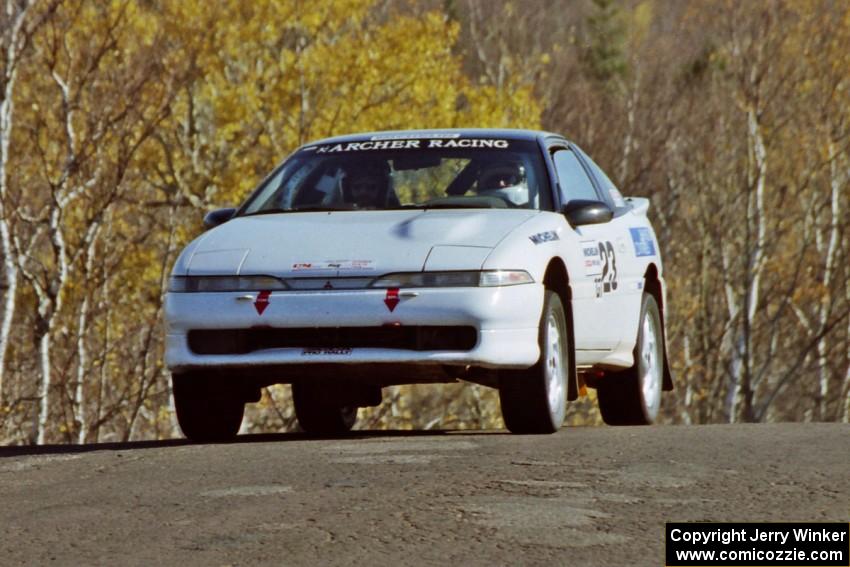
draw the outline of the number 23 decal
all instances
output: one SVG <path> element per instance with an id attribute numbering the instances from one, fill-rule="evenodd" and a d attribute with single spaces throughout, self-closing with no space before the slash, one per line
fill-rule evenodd
<path id="1" fill-rule="evenodd" d="M 616 257 L 614 247 L 610 241 L 599 242 L 599 247 L 600 257 L 603 263 L 601 279 L 597 282 L 602 284 L 602 293 L 609 293 L 616 290 L 618 285 L 617 279 L 618 275 L 616 263 Z"/>

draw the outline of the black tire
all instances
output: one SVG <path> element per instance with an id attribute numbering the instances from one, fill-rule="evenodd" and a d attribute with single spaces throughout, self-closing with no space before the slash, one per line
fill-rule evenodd
<path id="1" fill-rule="evenodd" d="M 356 422 L 358 407 L 354 405 L 340 406 L 336 404 L 327 402 L 324 398 L 322 388 L 310 383 L 295 382 L 292 386 L 292 395 L 296 417 L 302 430 L 307 433 L 318 435 L 331 435 L 344 433 L 350 431 Z"/>
<path id="2" fill-rule="evenodd" d="M 602 418 L 606 424 L 618 426 L 627 425 L 651 425 L 657 418 L 663 381 L 663 337 L 660 314 L 657 303 L 651 294 L 643 293 L 638 334 L 634 352 L 634 366 L 624 371 L 607 373 L 597 386 L 597 399 Z M 646 324 L 652 326 L 651 333 L 654 337 L 655 343 L 647 344 Z M 642 354 L 654 350 L 653 368 Z"/>
<path id="3" fill-rule="evenodd" d="M 172 378 L 172 390 L 178 422 L 184 435 L 190 440 L 198 442 L 226 441 L 234 438 L 238 433 L 244 415 L 244 402 L 217 379 L 193 374 L 174 374 Z"/>
<path id="4" fill-rule="evenodd" d="M 541 351 L 540 359 L 534 366 L 526 370 L 510 371 L 500 371 L 499 393 L 502 416 L 508 430 L 517 434 L 544 434 L 553 433 L 561 427 L 565 416 L 569 369 L 569 355 L 566 318 L 561 298 L 555 293 L 546 289 L 539 328 L 538 339 Z M 557 337 L 552 333 L 557 330 Z"/>

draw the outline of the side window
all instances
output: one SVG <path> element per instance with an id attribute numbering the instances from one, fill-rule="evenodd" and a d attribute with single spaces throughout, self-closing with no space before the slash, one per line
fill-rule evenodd
<path id="1" fill-rule="evenodd" d="M 599 197 L 590 180 L 574 153 L 569 150 L 559 150 L 554 153 L 553 159 L 564 199 L 564 203 L 574 200 L 580 199 L 589 200 L 599 200 Z"/>
<path id="2" fill-rule="evenodd" d="M 616 186 L 598 165 L 584 152 L 580 150 L 582 155 L 589 166 L 594 176 L 602 187 L 610 196 L 612 203 L 618 208 L 625 207 L 626 205 L 624 198 Z"/>

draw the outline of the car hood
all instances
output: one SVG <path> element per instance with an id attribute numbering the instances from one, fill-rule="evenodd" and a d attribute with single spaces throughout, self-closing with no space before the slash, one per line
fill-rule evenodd
<path id="1" fill-rule="evenodd" d="M 475 211 L 418 210 L 414 211 L 334 212 L 286 213 L 236 218 L 202 235 L 175 265 L 175 274 L 201 275 L 218 274 L 261 274 L 292 277 L 362 276 L 428 269 L 478 269 L 488 254 L 509 232 L 540 212 L 532 210 L 487 210 Z"/>

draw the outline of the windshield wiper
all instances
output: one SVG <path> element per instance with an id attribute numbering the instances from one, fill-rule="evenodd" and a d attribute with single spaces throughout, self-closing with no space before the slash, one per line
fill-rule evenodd
<path id="1" fill-rule="evenodd" d="M 407 209 L 418 209 L 422 210 L 433 209 L 454 209 L 477 208 L 479 209 L 484 208 L 496 208 L 491 206 L 485 206 L 480 203 L 438 203 L 428 204 L 406 205 L 401 208 Z"/>
<path id="2" fill-rule="evenodd" d="M 334 207 L 324 206 L 304 206 L 300 207 L 293 207 L 285 212 L 316 212 L 341 211 L 351 210 L 350 209 Z"/>
<path id="3" fill-rule="evenodd" d="M 289 213 L 298 212 L 318 212 L 341 211 L 346 209 L 318 206 L 305 206 L 307 207 L 287 208 L 276 208 L 264 209 L 244 214 L 239 216 L 251 216 L 271 214 Z"/>

